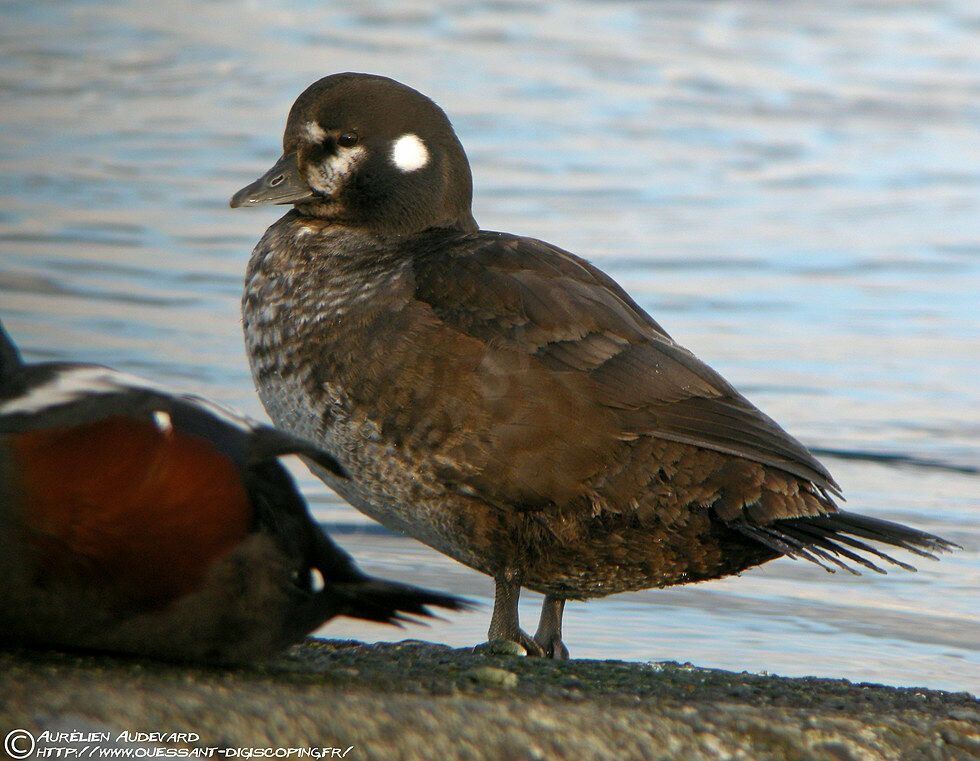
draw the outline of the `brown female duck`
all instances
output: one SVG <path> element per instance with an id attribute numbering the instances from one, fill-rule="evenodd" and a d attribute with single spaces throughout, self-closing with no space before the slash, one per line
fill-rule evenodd
<path id="1" fill-rule="evenodd" d="M 873 558 L 910 568 L 868 544 L 876 541 L 922 554 L 951 547 L 945 540 L 900 525 L 841 511 L 833 502 L 840 489 L 826 469 L 799 443 L 690 352 L 680 346 L 609 277 L 584 260 L 539 240 L 479 229 L 470 211 L 472 182 L 467 158 L 445 114 L 431 100 L 403 84 L 378 76 L 348 73 L 326 77 L 309 87 L 292 106 L 284 133 L 284 154 L 267 174 L 235 195 L 230 205 L 292 204 L 294 208 L 265 232 L 249 262 L 243 306 L 245 338 L 254 379 L 265 407 L 278 426 L 319 442 L 339 460 L 350 479 L 313 464 L 316 473 L 362 512 L 496 579 L 496 596 L 489 637 L 516 640 L 532 654 L 567 657 L 560 633 L 564 601 L 718 578 L 783 555 L 810 560 L 830 569 L 851 562 L 880 571 Z M 516 604 L 522 586 L 546 595 L 539 627 L 533 639 L 520 630 Z"/>

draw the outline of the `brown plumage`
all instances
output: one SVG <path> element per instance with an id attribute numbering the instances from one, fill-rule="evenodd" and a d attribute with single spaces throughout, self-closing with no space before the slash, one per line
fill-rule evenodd
<path id="1" fill-rule="evenodd" d="M 260 396 L 273 419 L 283 427 L 322 442 L 352 476 L 346 483 L 313 466 L 321 477 L 363 512 L 495 578 L 498 587 L 489 636 L 516 639 L 530 651 L 562 658 L 561 619 L 563 600 L 717 578 L 783 555 L 811 560 L 832 570 L 848 561 L 879 569 L 862 554 L 898 563 L 866 542 L 871 540 L 924 553 L 952 546 L 939 538 L 888 522 L 840 512 L 833 500 L 840 490 L 826 469 L 799 443 L 669 335 L 610 278 L 587 262 L 542 241 L 478 229 L 469 210 L 471 173 L 448 121 L 435 104 L 410 88 L 379 76 L 348 74 L 324 78 L 300 96 L 289 115 L 282 158 L 265 176 L 237 194 L 231 204 L 292 203 L 296 207 L 265 232 L 249 263 L 243 309 L 247 349 Z M 521 586 L 547 595 L 537 635 L 528 638 L 517 625 L 517 600 Z"/>

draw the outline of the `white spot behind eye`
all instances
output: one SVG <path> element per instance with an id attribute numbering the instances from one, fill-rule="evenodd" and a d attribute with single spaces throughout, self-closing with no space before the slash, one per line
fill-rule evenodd
<path id="1" fill-rule="evenodd" d="M 319 143 L 323 141 L 327 135 L 326 131 L 318 124 L 314 121 L 311 121 L 304 124 L 304 131 L 309 140 L 316 143 Z"/>
<path id="2" fill-rule="evenodd" d="M 417 135 L 409 133 L 398 138 L 392 145 L 391 159 L 395 166 L 403 172 L 413 172 L 423 167 L 429 162 L 429 153 L 424 143 Z"/>

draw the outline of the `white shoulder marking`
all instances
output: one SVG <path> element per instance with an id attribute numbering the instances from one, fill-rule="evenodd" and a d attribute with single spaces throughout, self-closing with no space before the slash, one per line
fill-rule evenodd
<path id="1" fill-rule="evenodd" d="M 407 173 L 423 168 L 429 161 L 429 153 L 423 141 L 415 134 L 409 133 L 403 135 L 393 142 L 391 156 L 392 161 L 399 170 Z"/>
<path id="2" fill-rule="evenodd" d="M 224 406 L 198 396 L 176 392 L 131 374 L 96 366 L 87 366 L 64 369 L 56 374 L 43 384 L 30 388 L 26 394 L 0 403 L 0 416 L 35 413 L 70 403 L 86 396 L 94 396 L 131 391 L 145 391 L 176 399 L 195 406 L 203 412 L 246 432 L 259 428 L 261 424 Z M 163 432 L 169 432 L 173 426 L 170 414 L 163 410 L 154 410 L 153 415 L 154 424 Z"/>
<path id="3" fill-rule="evenodd" d="M 314 121 L 309 121 L 304 124 L 303 127 L 305 134 L 310 141 L 316 143 L 321 143 L 327 135 L 326 131 L 317 123 Z"/>
<path id="4" fill-rule="evenodd" d="M 311 568 L 311 587 L 313 592 L 317 593 L 321 591 L 325 588 L 325 581 L 321 572 L 315 568 Z"/>
<path id="5" fill-rule="evenodd" d="M 154 422 L 157 428 L 161 433 L 168 434 L 172 432 L 173 428 L 172 420 L 170 416 L 166 411 L 160 410 L 156 410 L 153 414 Z"/>
<path id="6" fill-rule="evenodd" d="M 138 377 L 106 368 L 93 366 L 66 369 L 57 373 L 45 383 L 30 389 L 25 395 L 0 403 L 0 414 L 32 413 L 71 402 L 85 395 L 115 393 L 128 388 L 156 391 L 162 393 L 167 393 Z"/>

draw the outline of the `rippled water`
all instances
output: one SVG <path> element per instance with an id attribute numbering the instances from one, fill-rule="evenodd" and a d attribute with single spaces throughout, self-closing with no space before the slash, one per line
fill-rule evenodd
<path id="1" fill-rule="evenodd" d="M 821 450 L 855 510 L 899 520 L 953 539 L 967 548 L 910 574 L 852 578 L 781 560 L 734 579 L 568 605 L 565 638 L 574 656 L 688 661 L 707 666 L 980 690 L 980 393 L 980 138 L 980 13 L 973 2 L 477 2 L 306 2 L 8 2 L 0 6 L 0 315 L 32 359 L 96 360 L 203 393 L 261 416 L 243 354 L 237 306 L 249 249 L 281 210 L 230 211 L 226 199 L 276 158 L 287 107 L 306 85 L 328 72 L 356 70 L 388 74 L 433 96 L 451 116 L 475 169 L 475 213 L 482 226 L 541 237 L 586 256 L 614 275 L 667 328 L 803 441 Z M 490 581 L 411 541 L 380 532 L 306 474 L 301 481 L 318 514 L 367 569 L 490 600 Z M 465 646 L 484 636 L 490 608 L 407 633 L 353 623 L 330 624 L 325 635 L 388 639 L 408 635 Z M 533 628 L 534 595 L 522 613 Z"/>

